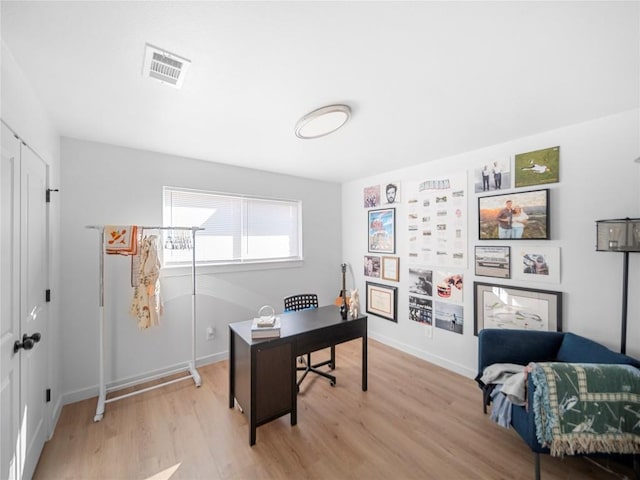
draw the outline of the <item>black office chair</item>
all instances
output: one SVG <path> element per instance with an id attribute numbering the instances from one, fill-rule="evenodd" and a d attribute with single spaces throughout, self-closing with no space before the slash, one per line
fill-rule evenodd
<path id="1" fill-rule="evenodd" d="M 330 359 L 316 364 L 311 364 L 311 352 L 307 353 L 306 357 L 299 357 L 299 362 L 305 365 L 297 367 L 297 371 L 305 371 L 297 382 L 297 390 L 300 391 L 300 385 L 310 371 L 330 380 L 330 385 L 335 387 L 336 381 L 336 377 L 324 371 L 318 370 L 318 368 L 326 365 L 330 366 L 332 371 L 335 367 L 335 347 L 333 344 L 330 348 L 331 352 Z M 299 294 L 290 296 L 284 298 L 284 311 L 296 311 L 318 307 L 318 298 L 316 294 Z"/>

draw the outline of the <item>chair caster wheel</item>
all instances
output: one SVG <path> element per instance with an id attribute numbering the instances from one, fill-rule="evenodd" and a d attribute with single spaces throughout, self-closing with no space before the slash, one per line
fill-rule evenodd
<path id="1" fill-rule="evenodd" d="M 337 382 L 330 382 L 330 386 L 333 387 L 335 387 L 336 383 Z"/>

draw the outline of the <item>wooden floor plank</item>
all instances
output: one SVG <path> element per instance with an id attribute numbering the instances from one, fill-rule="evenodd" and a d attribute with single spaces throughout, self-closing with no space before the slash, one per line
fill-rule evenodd
<path id="1" fill-rule="evenodd" d="M 93 423 L 96 398 L 64 406 L 53 439 L 46 443 L 34 479 L 190 480 L 195 479 L 481 479 L 533 479 L 533 454 L 515 432 L 497 426 L 482 412 L 480 391 L 473 381 L 370 339 L 368 392 L 361 392 L 361 341 L 354 341 L 337 347 L 336 386 L 315 375 L 307 377 L 298 396 L 298 424 L 292 428 L 288 415 L 258 428 L 256 446 L 249 447 L 247 419 L 238 409 L 228 409 L 228 361 L 199 368 L 204 384 L 197 389 L 187 380 L 108 404 L 102 422 Z M 608 464 L 617 471 L 614 475 L 582 458 L 555 458 L 541 456 L 542 480 L 612 480 L 631 473 L 619 464 Z"/>

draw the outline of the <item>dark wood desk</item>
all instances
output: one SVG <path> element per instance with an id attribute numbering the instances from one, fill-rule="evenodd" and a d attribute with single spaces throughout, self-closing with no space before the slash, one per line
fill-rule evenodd
<path id="1" fill-rule="evenodd" d="M 362 390 L 367 391 L 367 316 L 360 316 L 355 319 L 342 320 L 338 308 L 333 305 L 313 309 L 280 314 L 281 324 L 281 334 L 280 338 L 253 340 L 251 336 L 252 320 L 229 324 L 229 359 L 230 363 L 229 400 L 229 408 L 234 408 L 234 398 L 249 418 L 249 445 L 255 445 L 257 427 L 288 413 L 291 415 L 291 425 L 296 425 L 297 421 L 296 358 L 301 355 L 362 337 Z"/>

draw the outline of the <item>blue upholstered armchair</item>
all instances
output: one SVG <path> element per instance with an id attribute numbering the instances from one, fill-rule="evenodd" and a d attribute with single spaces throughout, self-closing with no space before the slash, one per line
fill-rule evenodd
<path id="1" fill-rule="evenodd" d="M 485 329 L 479 332 L 478 373 L 476 379 L 483 393 L 483 408 L 485 412 L 491 400 L 491 393 L 495 385 L 485 385 L 481 380 L 485 368 L 493 364 L 504 363 L 527 365 L 531 362 L 555 362 L 617 364 L 630 364 L 640 369 L 640 361 L 628 356 L 614 352 L 600 344 L 572 333 L 499 329 Z M 549 449 L 542 446 L 537 440 L 534 415 L 532 407 L 527 410 L 524 406 L 513 405 L 511 412 L 511 427 L 516 430 L 535 455 L 535 471 L 536 479 L 540 479 L 540 453 L 549 453 Z M 533 405 L 534 391 L 535 387 L 530 375 L 527 381 L 527 393 L 528 405 Z M 634 457 L 634 467 L 638 473 L 639 462 Z"/>

